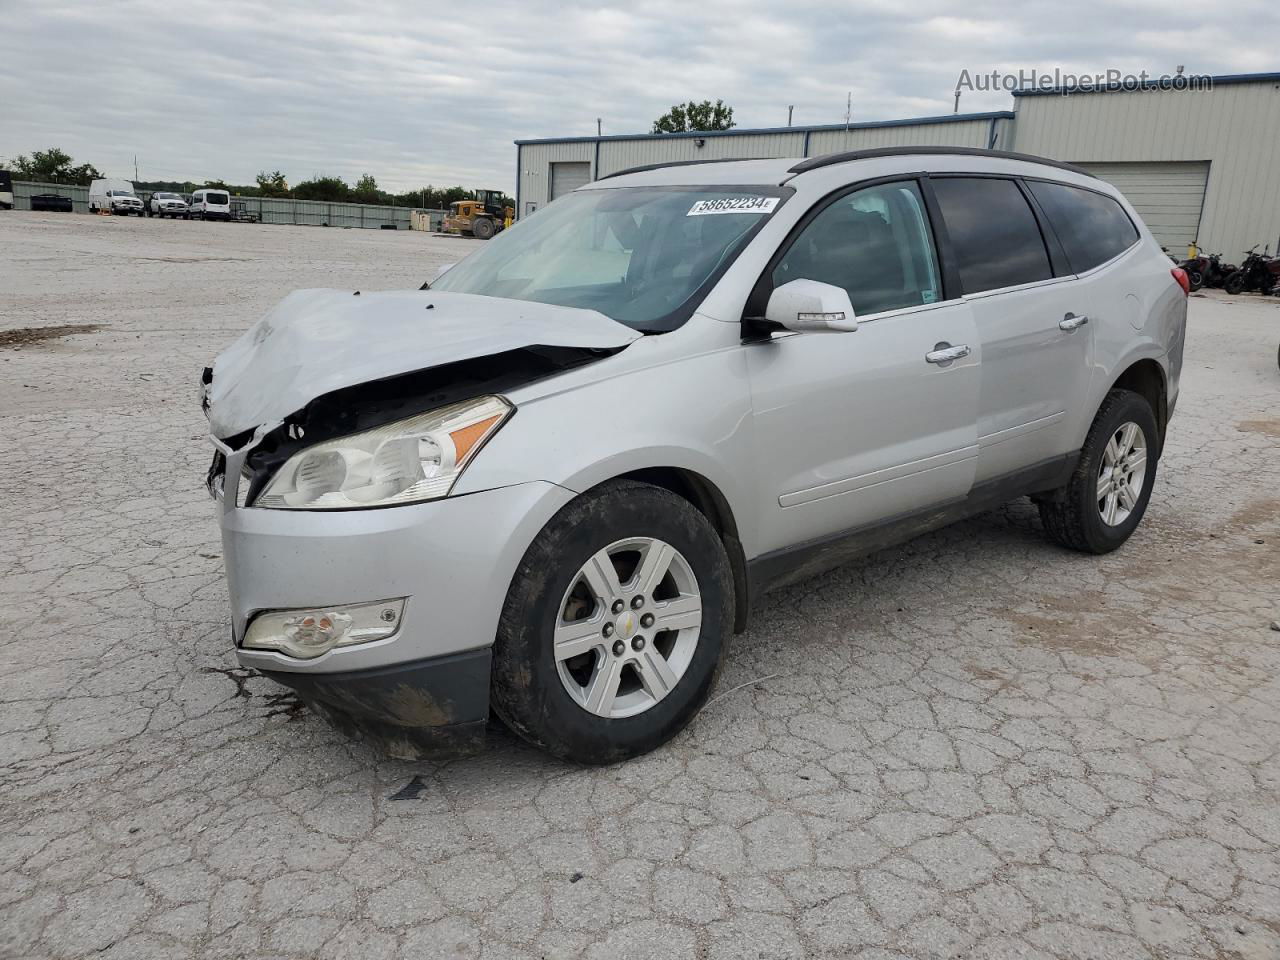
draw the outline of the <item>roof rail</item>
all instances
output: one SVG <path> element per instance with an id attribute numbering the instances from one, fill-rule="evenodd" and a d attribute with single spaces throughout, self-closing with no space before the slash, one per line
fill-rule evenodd
<path id="1" fill-rule="evenodd" d="M 717 163 L 740 162 L 753 159 L 780 159 L 778 158 L 749 158 L 731 157 L 729 158 L 702 159 L 653 163 L 626 168 L 598 178 L 596 182 L 624 175 L 672 167 L 712 164 Z"/>
<path id="2" fill-rule="evenodd" d="M 866 149 L 818 156 L 806 159 L 789 168 L 788 172 L 797 174 L 827 166 L 851 161 L 884 157 L 919 155 L 951 155 L 974 156 L 1014 160 L 1029 162 L 1055 167 L 1090 177 L 1094 175 L 1075 165 L 1027 154 L 969 147 L 925 146 L 911 147 L 890 147 Z"/>

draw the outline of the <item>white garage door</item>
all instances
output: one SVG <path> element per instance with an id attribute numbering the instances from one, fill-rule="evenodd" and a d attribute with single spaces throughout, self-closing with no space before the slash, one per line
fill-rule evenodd
<path id="1" fill-rule="evenodd" d="M 549 199 L 553 200 L 560 196 L 580 187 L 590 182 L 590 164 L 586 162 L 558 162 L 550 164 L 551 169 L 550 182 L 551 190 Z"/>
<path id="2" fill-rule="evenodd" d="M 1158 241 L 1176 255 L 1185 255 L 1186 246 L 1197 238 L 1209 169 L 1209 162 L 1126 162 L 1122 163 L 1081 163 L 1077 165 L 1117 187 L 1138 212 Z"/>

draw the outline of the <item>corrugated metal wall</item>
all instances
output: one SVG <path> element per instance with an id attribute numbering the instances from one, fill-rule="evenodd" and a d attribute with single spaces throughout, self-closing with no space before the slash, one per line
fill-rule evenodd
<path id="1" fill-rule="evenodd" d="M 962 122 L 889 126 L 844 130 L 815 131 L 810 135 L 809 157 L 852 150 L 902 146 L 955 146 L 987 148 L 993 131 L 992 121 L 987 119 Z M 999 125 L 1008 121 L 995 120 L 998 136 Z"/>
<path id="2" fill-rule="evenodd" d="M 597 178 L 634 166 L 675 161 L 729 159 L 755 159 L 800 156 L 803 149 L 804 133 L 791 133 L 747 134 L 703 138 L 703 147 L 698 147 L 696 138 L 663 138 L 605 141 L 600 144 L 600 171 Z"/>
<path id="3" fill-rule="evenodd" d="M 1008 118 L 984 116 L 973 119 L 853 125 L 849 128 L 794 128 L 757 132 L 749 131 L 715 134 L 701 138 L 692 135 L 623 137 L 522 143 L 518 148 L 519 215 L 523 216 L 550 201 L 550 165 L 563 162 L 589 162 L 595 179 L 635 166 L 692 160 L 749 159 L 814 156 L 848 150 L 896 146 L 932 145 L 982 147 L 994 146 L 1008 150 Z"/>
<path id="4" fill-rule="evenodd" d="M 1210 170 L 1199 234 L 1200 247 L 1238 262 L 1242 251 L 1256 244 L 1277 245 L 1280 227 L 1280 84 L 1273 79 L 1258 82 L 1223 84 L 1211 90 L 1116 92 L 1018 97 L 1014 150 L 1079 163 L 1174 161 L 1209 162 Z"/>
<path id="5" fill-rule="evenodd" d="M 20 181 L 13 182 L 14 210 L 31 210 L 30 198 L 34 195 L 49 194 L 71 197 L 75 213 L 88 213 L 88 187 Z"/>
<path id="6" fill-rule="evenodd" d="M 523 216 L 545 205 L 550 200 L 550 182 L 551 164 L 561 162 L 587 162 L 592 164 L 593 179 L 597 179 L 599 174 L 595 172 L 595 142 L 573 141 L 526 146 L 518 149 L 519 175 L 517 202 L 517 217 Z"/>
<path id="7" fill-rule="evenodd" d="M 361 204 L 295 200 L 284 198 L 233 197 L 234 203 L 243 203 L 247 213 L 258 216 L 262 223 L 365 228 L 379 229 L 383 224 L 393 224 L 399 229 L 410 229 L 412 208 Z"/>

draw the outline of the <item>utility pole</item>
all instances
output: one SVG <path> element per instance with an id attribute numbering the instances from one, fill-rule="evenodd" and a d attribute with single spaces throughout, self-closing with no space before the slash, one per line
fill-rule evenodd
<path id="1" fill-rule="evenodd" d="M 602 120 L 598 116 L 597 121 L 597 137 L 601 136 L 602 124 Z"/>
<path id="2" fill-rule="evenodd" d="M 851 123 L 851 90 L 847 96 L 846 119 L 846 131 L 848 131 Z"/>
<path id="3" fill-rule="evenodd" d="M 134 156 L 135 176 L 135 184 L 139 179 L 137 161 L 136 153 Z"/>
<path id="4" fill-rule="evenodd" d="M 953 113 L 958 113 L 958 108 L 961 94 L 961 90 L 958 85 L 954 93 L 955 99 L 954 104 Z"/>
<path id="5" fill-rule="evenodd" d="M 787 109 L 788 109 L 788 117 L 787 126 L 790 127 L 792 126 L 793 113 L 794 109 L 794 105 L 789 105 Z"/>

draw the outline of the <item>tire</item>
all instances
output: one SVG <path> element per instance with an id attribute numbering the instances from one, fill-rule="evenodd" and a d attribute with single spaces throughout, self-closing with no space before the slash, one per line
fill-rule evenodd
<path id="1" fill-rule="evenodd" d="M 1204 285 L 1203 275 L 1198 271 L 1190 270 L 1187 271 L 1190 289 L 1193 292 L 1200 290 Z"/>
<path id="2" fill-rule="evenodd" d="M 495 234 L 495 226 L 493 222 L 487 218 L 482 217 L 478 217 L 473 220 L 471 227 L 474 237 L 481 240 L 488 240 Z"/>
<path id="3" fill-rule="evenodd" d="M 183 215 L 183 219 L 188 221 L 191 219 L 191 215 L 189 213 Z"/>
<path id="4" fill-rule="evenodd" d="M 1115 550 L 1128 539 L 1144 515 L 1155 479 L 1160 450 L 1160 440 L 1154 412 L 1146 399 L 1133 391 L 1113 389 L 1106 396 L 1092 424 L 1075 470 L 1066 486 L 1053 497 L 1040 500 L 1038 504 L 1041 518 L 1047 534 L 1061 545 L 1087 553 L 1104 554 Z M 1125 427 L 1136 428 L 1133 444 L 1141 444 L 1143 454 L 1140 478 L 1134 480 L 1137 470 L 1132 467 L 1136 457 L 1124 458 L 1130 469 L 1127 482 L 1121 481 L 1127 471 L 1115 477 L 1124 489 L 1119 493 L 1099 496 L 1104 484 L 1103 469 L 1110 471 L 1110 445 L 1114 437 L 1123 445 Z M 1115 511 L 1109 520 L 1103 516 L 1115 503 Z"/>
<path id="5" fill-rule="evenodd" d="M 1245 278 L 1242 271 L 1234 271 L 1227 279 L 1223 287 L 1227 293 L 1233 295 L 1239 295 L 1244 291 L 1245 283 Z"/>
<path id="6" fill-rule="evenodd" d="M 509 588 L 495 641 L 491 704 L 498 715 L 517 735 L 559 757 L 584 764 L 607 764 L 643 754 L 668 741 L 687 725 L 706 700 L 718 674 L 733 623 L 734 587 L 728 559 L 719 536 L 706 517 L 683 498 L 656 486 L 630 481 L 609 481 L 570 502 L 547 524 L 526 552 Z M 663 557 L 654 544 L 671 547 L 668 572 L 655 590 L 637 589 L 644 556 Z M 611 592 L 594 561 L 620 549 L 609 569 L 615 578 L 628 577 L 617 593 L 621 609 L 592 598 L 592 593 Z M 558 626 L 575 633 L 577 656 L 557 659 L 554 648 Z M 592 681 L 608 673 L 620 679 L 612 686 L 614 693 L 590 709 Z M 683 629 L 665 631 L 651 621 L 654 614 L 675 625 L 674 603 L 682 603 Z M 582 614 L 577 630 L 562 618 L 567 609 Z M 593 591 L 584 574 L 590 565 L 603 591 Z M 652 683 L 663 677 L 664 695 L 654 696 Z M 634 546 L 649 553 L 628 552 Z"/>

